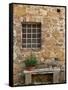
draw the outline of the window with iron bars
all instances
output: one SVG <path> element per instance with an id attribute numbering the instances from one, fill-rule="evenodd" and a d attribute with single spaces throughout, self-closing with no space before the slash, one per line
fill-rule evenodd
<path id="1" fill-rule="evenodd" d="M 41 23 L 39 22 L 23 22 L 22 25 L 22 48 L 40 48 L 41 46 Z"/>

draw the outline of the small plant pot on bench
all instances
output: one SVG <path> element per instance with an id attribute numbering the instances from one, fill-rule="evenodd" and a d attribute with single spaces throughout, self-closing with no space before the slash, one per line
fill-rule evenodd
<path id="1" fill-rule="evenodd" d="M 35 69 L 35 67 L 37 64 L 37 60 L 35 56 L 36 55 L 31 54 L 33 55 L 31 55 L 25 59 L 24 64 L 25 62 L 25 69 L 30 70 Z"/>

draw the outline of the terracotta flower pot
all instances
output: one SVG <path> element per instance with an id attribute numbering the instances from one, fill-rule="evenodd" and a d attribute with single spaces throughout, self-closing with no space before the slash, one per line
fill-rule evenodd
<path id="1" fill-rule="evenodd" d="M 26 70 L 31 71 L 36 68 L 34 67 L 36 66 L 29 66 L 31 67 L 26 67 Z"/>

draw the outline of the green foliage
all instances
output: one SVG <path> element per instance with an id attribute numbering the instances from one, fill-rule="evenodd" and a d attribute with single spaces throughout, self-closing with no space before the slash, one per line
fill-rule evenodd
<path id="1" fill-rule="evenodd" d="M 25 62 L 25 66 L 27 67 L 31 67 L 36 65 L 37 64 L 37 60 L 35 56 L 36 55 L 31 55 L 31 56 L 26 58 L 24 62 Z"/>

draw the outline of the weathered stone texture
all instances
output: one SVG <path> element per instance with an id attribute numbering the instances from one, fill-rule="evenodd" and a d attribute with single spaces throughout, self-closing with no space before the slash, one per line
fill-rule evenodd
<path id="1" fill-rule="evenodd" d="M 14 84 L 19 84 L 20 79 L 21 80 L 19 73 L 21 73 L 23 70 L 23 66 L 22 68 L 20 64 L 23 63 L 24 59 L 25 61 L 25 57 L 30 55 L 31 54 L 31 50 L 25 49 L 22 48 L 22 27 L 21 22 L 25 22 L 23 21 L 28 22 L 26 21 L 31 22 L 41 22 L 42 26 L 41 27 L 41 49 L 37 51 L 34 51 L 34 55 L 35 53 L 36 55 L 38 59 L 38 60 L 42 60 L 42 57 L 45 61 L 47 57 L 48 58 L 58 58 L 58 60 L 63 62 L 64 60 L 65 62 L 65 44 L 64 46 L 65 38 L 65 8 L 63 7 L 59 7 L 43 6 L 35 6 L 29 5 L 31 6 L 27 5 L 18 5 L 14 4 L 13 7 L 13 29 L 14 43 L 14 47 L 13 45 L 14 51 L 13 53 L 14 57 L 14 76 L 13 74 L 14 78 Z M 57 12 L 57 9 L 60 9 L 60 12 Z M 22 82 L 20 82 L 20 83 L 24 83 Z"/>

